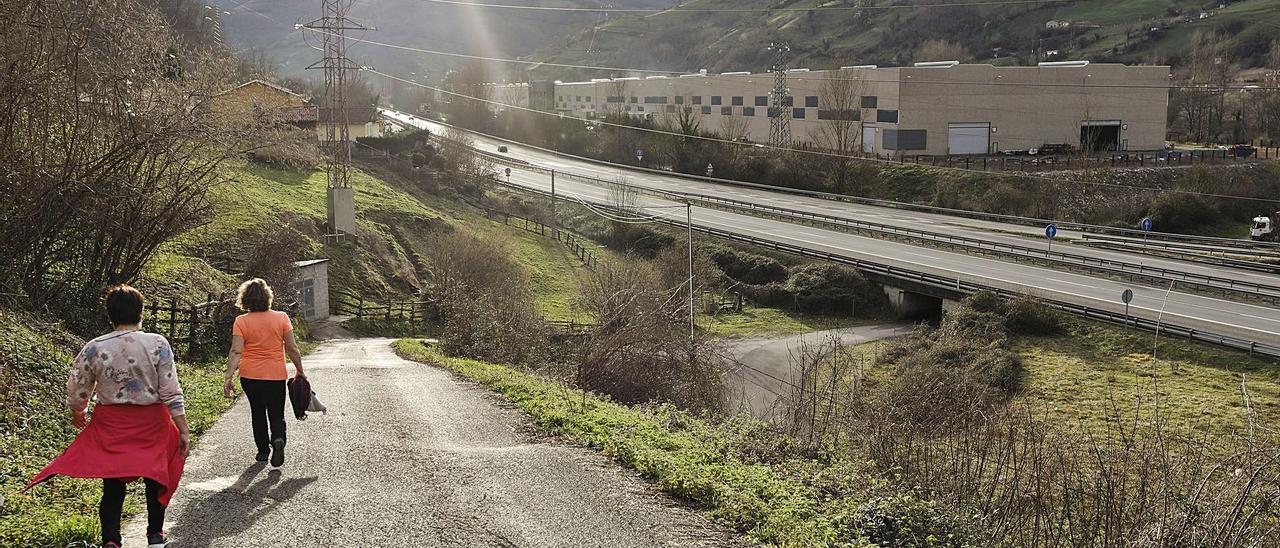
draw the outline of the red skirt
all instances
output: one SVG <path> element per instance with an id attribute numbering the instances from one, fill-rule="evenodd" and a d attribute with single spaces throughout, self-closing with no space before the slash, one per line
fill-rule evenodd
<path id="1" fill-rule="evenodd" d="M 172 420 L 167 405 L 157 404 L 144 406 L 123 404 L 119 405 L 96 405 L 89 425 L 80 433 L 68 448 L 35 476 L 26 487 L 24 491 L 57 475 L 81 478 L 116 479 L 131 482 L 141 477 L 154 480 L 164 487 L 158 500 L 167 506 L 181 478 L 185 463 L 185 456 L 180 450 L 180 435 Z"/>

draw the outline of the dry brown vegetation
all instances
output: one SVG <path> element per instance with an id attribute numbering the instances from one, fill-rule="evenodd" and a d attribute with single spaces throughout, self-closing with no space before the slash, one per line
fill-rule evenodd
<path id="1" fill-rule="evenodd" d="M 968 530 L 978 545 L 1045 546 L 1268 546 L 1280 539 L 1280 444 L 1276 432 L 1255 424 L 1250 430 L 1223 438 L 1171 423 L 1162 408 L 1157 385 L 1132 402 L 1112 400 L 1100 427 L 1059 420 L 1052 411 L 1027 403 L 1008 404 L 1010 395 L 1017 390 L 1018 361 L 1004 343 L 1011 333 L 1043 333 L 1054 328 L 1053 313 L 1031 301 L 1001 303 L 991 294 L 971 297 L 937 329 L 925 329 L 890 345 L 879 358 L 879 365 L 893 371 L 887 382 L 867 382 L 868 359 L 832 341 L 802 349 L 793 356 L 793 389 L 786 401 L 787 428 L 816 447 L 863 456 L 895 478 L 900 487 L 934 500 L 953 515 L 972 517 Z"/>

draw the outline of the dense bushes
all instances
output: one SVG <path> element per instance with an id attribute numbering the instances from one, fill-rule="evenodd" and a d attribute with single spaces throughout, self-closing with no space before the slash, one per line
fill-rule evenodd
<path id="1" fill-rule="evenodd" d="M 546 327 L 535 309 L 526 272 L 512 257 L 504 242 L 480 238 L 461 230 L 452 230 L 441 235 L 426 258 L 431 272 L 431 285 L 443 322 L 442 338 L 445 351 L 453 355 L 513 364 L 539 364 L 548 352 Z"/>
<path id="2" fill-rule="evenodd" d="M 919 426 L 933 426 L 968 420 L 1006 401 L 1017 390 L 1022 369 L 1021 361 L 1009 347 L 1010 334 L 1053 334 L 1062 328 L 1057 312 L 1029 299 L 1004 302 L 992 292 L 979 292 L 967 298 L 954 310 L 948 314 L 938 328 L 922 327 L 912 334 L 889 344 L 882 359 L 894 367 L 894 374 L 884 393 L 896 420 Z"/>
<path id="3" fill-rule="evenodd" d="M 713 246 L 710 251 L 710 256 L 715 263 L 729 278 L 742 283 L 754 285 L 760 285 L 784 282 L 788 276 L 788 268 L 779 261 L 770 257 L 745 252 L 722 246 Z"/>

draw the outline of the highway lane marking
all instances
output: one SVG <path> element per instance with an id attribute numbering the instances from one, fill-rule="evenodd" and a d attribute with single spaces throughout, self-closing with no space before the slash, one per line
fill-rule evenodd
<path id="1" fill-rule="evenodd" d="M 1068 291 L 1061 289 L 1038 287 L 1022 282 L 1002 278 L 987 274 L 964 272 L 941 267 L 934 267 L 955 275 L 973 276 L 1029 289 L 1068 295 L 1089 301 L 1113 304 L 1107 299 Z M 1174 311 L 1165 310 L 1164 314 L 1185 318 L 1191 320 L 1221 325 L 1234 329 L 1261 333 L 1275 337 L 1275 333 L 1248 326 L 1232 324 L 1217 320 L 1192 316 Z M 894 259 L 875 253 L 844 248 L 836 245 L 783 236 L 772 236 L 776 238 L 783 238 L 808 244 L 831 248 L 856 255 L 861 254 L 882 259 Z M 1226 311 L 1180 299 L 1179 304 L 1192 308 L 1212 310 L 1222 312 Z M 1175 292 L 1177 295 L 1212 301 L 1216 299 Z M 1154 313 L 1161 310 L 1138 305 L 1132 308 Z M 1256 317 L 1270 323 L 1280 323 L 1280 319 Z M 920 267 L 933 266 L 909 261 L 900 261 Z M 1074 284 L 1101 290 L 1104 289 L 1098 285 Z M 743 230 L 743 228 L 727 225 L 721 222 L 722 226 L 730 229 Z M 1235 312 L 1227 312 L 1231 314 L 1242 315 Z M 1146 288 L 1151 290 L 1160 291 L 1155 288 Z M 1111 280 L 1099 280 L 1107 282 Z"/>
<path id="2" fill-rule="evenodd" d="M 1113 304 L 1108 299 L 1067 291 L 1063 289 L 1039 287 L 981 272 L 966 272 L 947 267 L 904 260 L 863 250 L 858 250 L 831 243 L 806 240 L 799 238 L 778 235 L 745 225 L 728 224 L 733 221 L 750 220 L 764 225 L 777 224 L 769 220 L 735 214 L 726 214 L 718 210 L 699 208 L 704 215 L 702 221 L 710 220 L 726 229 L 751 232 L 773 238 L 796 241 L 816 246 L 830 248 L 855 256 L 859 254 L 885 260 L 893 260 L 915 266 L 935 268 L 954 275 L 974 276 L 982 280 L 995 281 L 1021 288 L 1072 296 L 1086 301 Z M 1280 323 L 1280 319 L 1251 315 L 1200 304 L 1194 301 L 1216 301 L 1271 311 L 1276 311 L 1269 308 L 1177 292 L 1170 293 L 1190 300 L 1180 299 L 1173 301 L 1188 308 L 1208 310 L 1231 315 L 1249 317 L 1271 323 Z M 1233 324 L 1218 320 L 1193 316 L 1186 313 L 1164 310 L 1165 314 L 1190 320 L 1224 326 L 1228 328 L 1274 336 L 1274 333 L 1249 326 Z M 1045 276 L 1047 280 L 1103 291 L 1103 284 L 1121 286 L 1116 282 L 1098 278 L 1102 284 L 1084 284 Z M 792 231 L 799 234 L 830 241 L 839 237 L 862 239 L 845 233 L 832 232 L 832 238 L 805 231 Z M 900 254 L 907 254 L 929 259 L 931 263 L 937 263 L 939 257 L 901 250 Z M 1137 286 L 1141 292 L 1158 294 L 1163 290 L 1153 287 Z M 1131 308 L 1157 314 L 1158 309 L 1138 305 Z M 971 260 L 975 258 L 966 255 L 947 252 L 940 252 L 944 255 L 952 255 Z M 984 259 L 975 259 L 982 263 L 991 261 Z M 1034 272 L 1028 272 L 1028 277 L 1034 277 Z M 883 242 L 875 239 L 868 239 L 874 242 Z M 1005 267 L 1009 264 L 996 262 Z M 1095 278 L 1082 277 L 1091 281 Z M 677 216 L 667 214 L 671 219 Z M 1029 270 L 1042 270 L 1033 267 Z"/>

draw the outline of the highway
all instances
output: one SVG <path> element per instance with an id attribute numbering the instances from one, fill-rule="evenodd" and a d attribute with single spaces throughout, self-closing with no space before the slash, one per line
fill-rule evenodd
<path id="1" fill-rule="evenodd" d="M 1125 311 L 1119 295 L 1127 288 L 1136 294 L 1128 312 L 1135 317 L 1222 336 L 1233 337 L 1280 348 L 1280 309 L 1182 292 L 1176 282 L 1165 301 L 1167 286 L 1156 288 L 1033 265 L 1000 260 L 875 238 L 718 209 L 693 207 L 693 223 L 699 227 L 716 229 L 747 237 L 916 272 L 1115 313 Z M 971 220 L 886 208 L 879 208 L 761 190 L 729 187 L 629 170 L 625 174 L 626 182 L 679 192 L 718 193 L 737 199 L 760 200 L 797 209 L 810 208 L 831 215 L 854 216 L 883 223 L 908 223 L 937 230 L 963 231 L 986 238 L 1013 238 L 1023 243 L 1036 240 L 1008 233 L 1028 234 L 1034 227 Z M 619 176 L 619 170 L 503 142 L 512 158 L 559 171 L 612 180 Z M 1076 246 L 1071 251 L 1104 253 L 1130 260 L 1165 263 L 1180 269 L 1203 269 L 1216 275 L 1237 276 L 1243 279 L 1277 282 L 1276 276 L 1193 263 Z M 608 189 L 573 178 L 556 178 L 557 195 L 609 206 L 612 200 Z M 542 172 L 515 168 L 510 183 L 545 193 L 550 190 L 550 178 Z M 646 196 L 640 198 L 640 205 L 656 208 L 646 211 L 683 224 L 685 211 L 658 207 L 677 205 L 675 201 Z M 383 111 L 403 123 L 442 133 L 444 126 L 405 114 Z M 473 135 L 478 148 L 495 152 L 499 142 Z"/>

